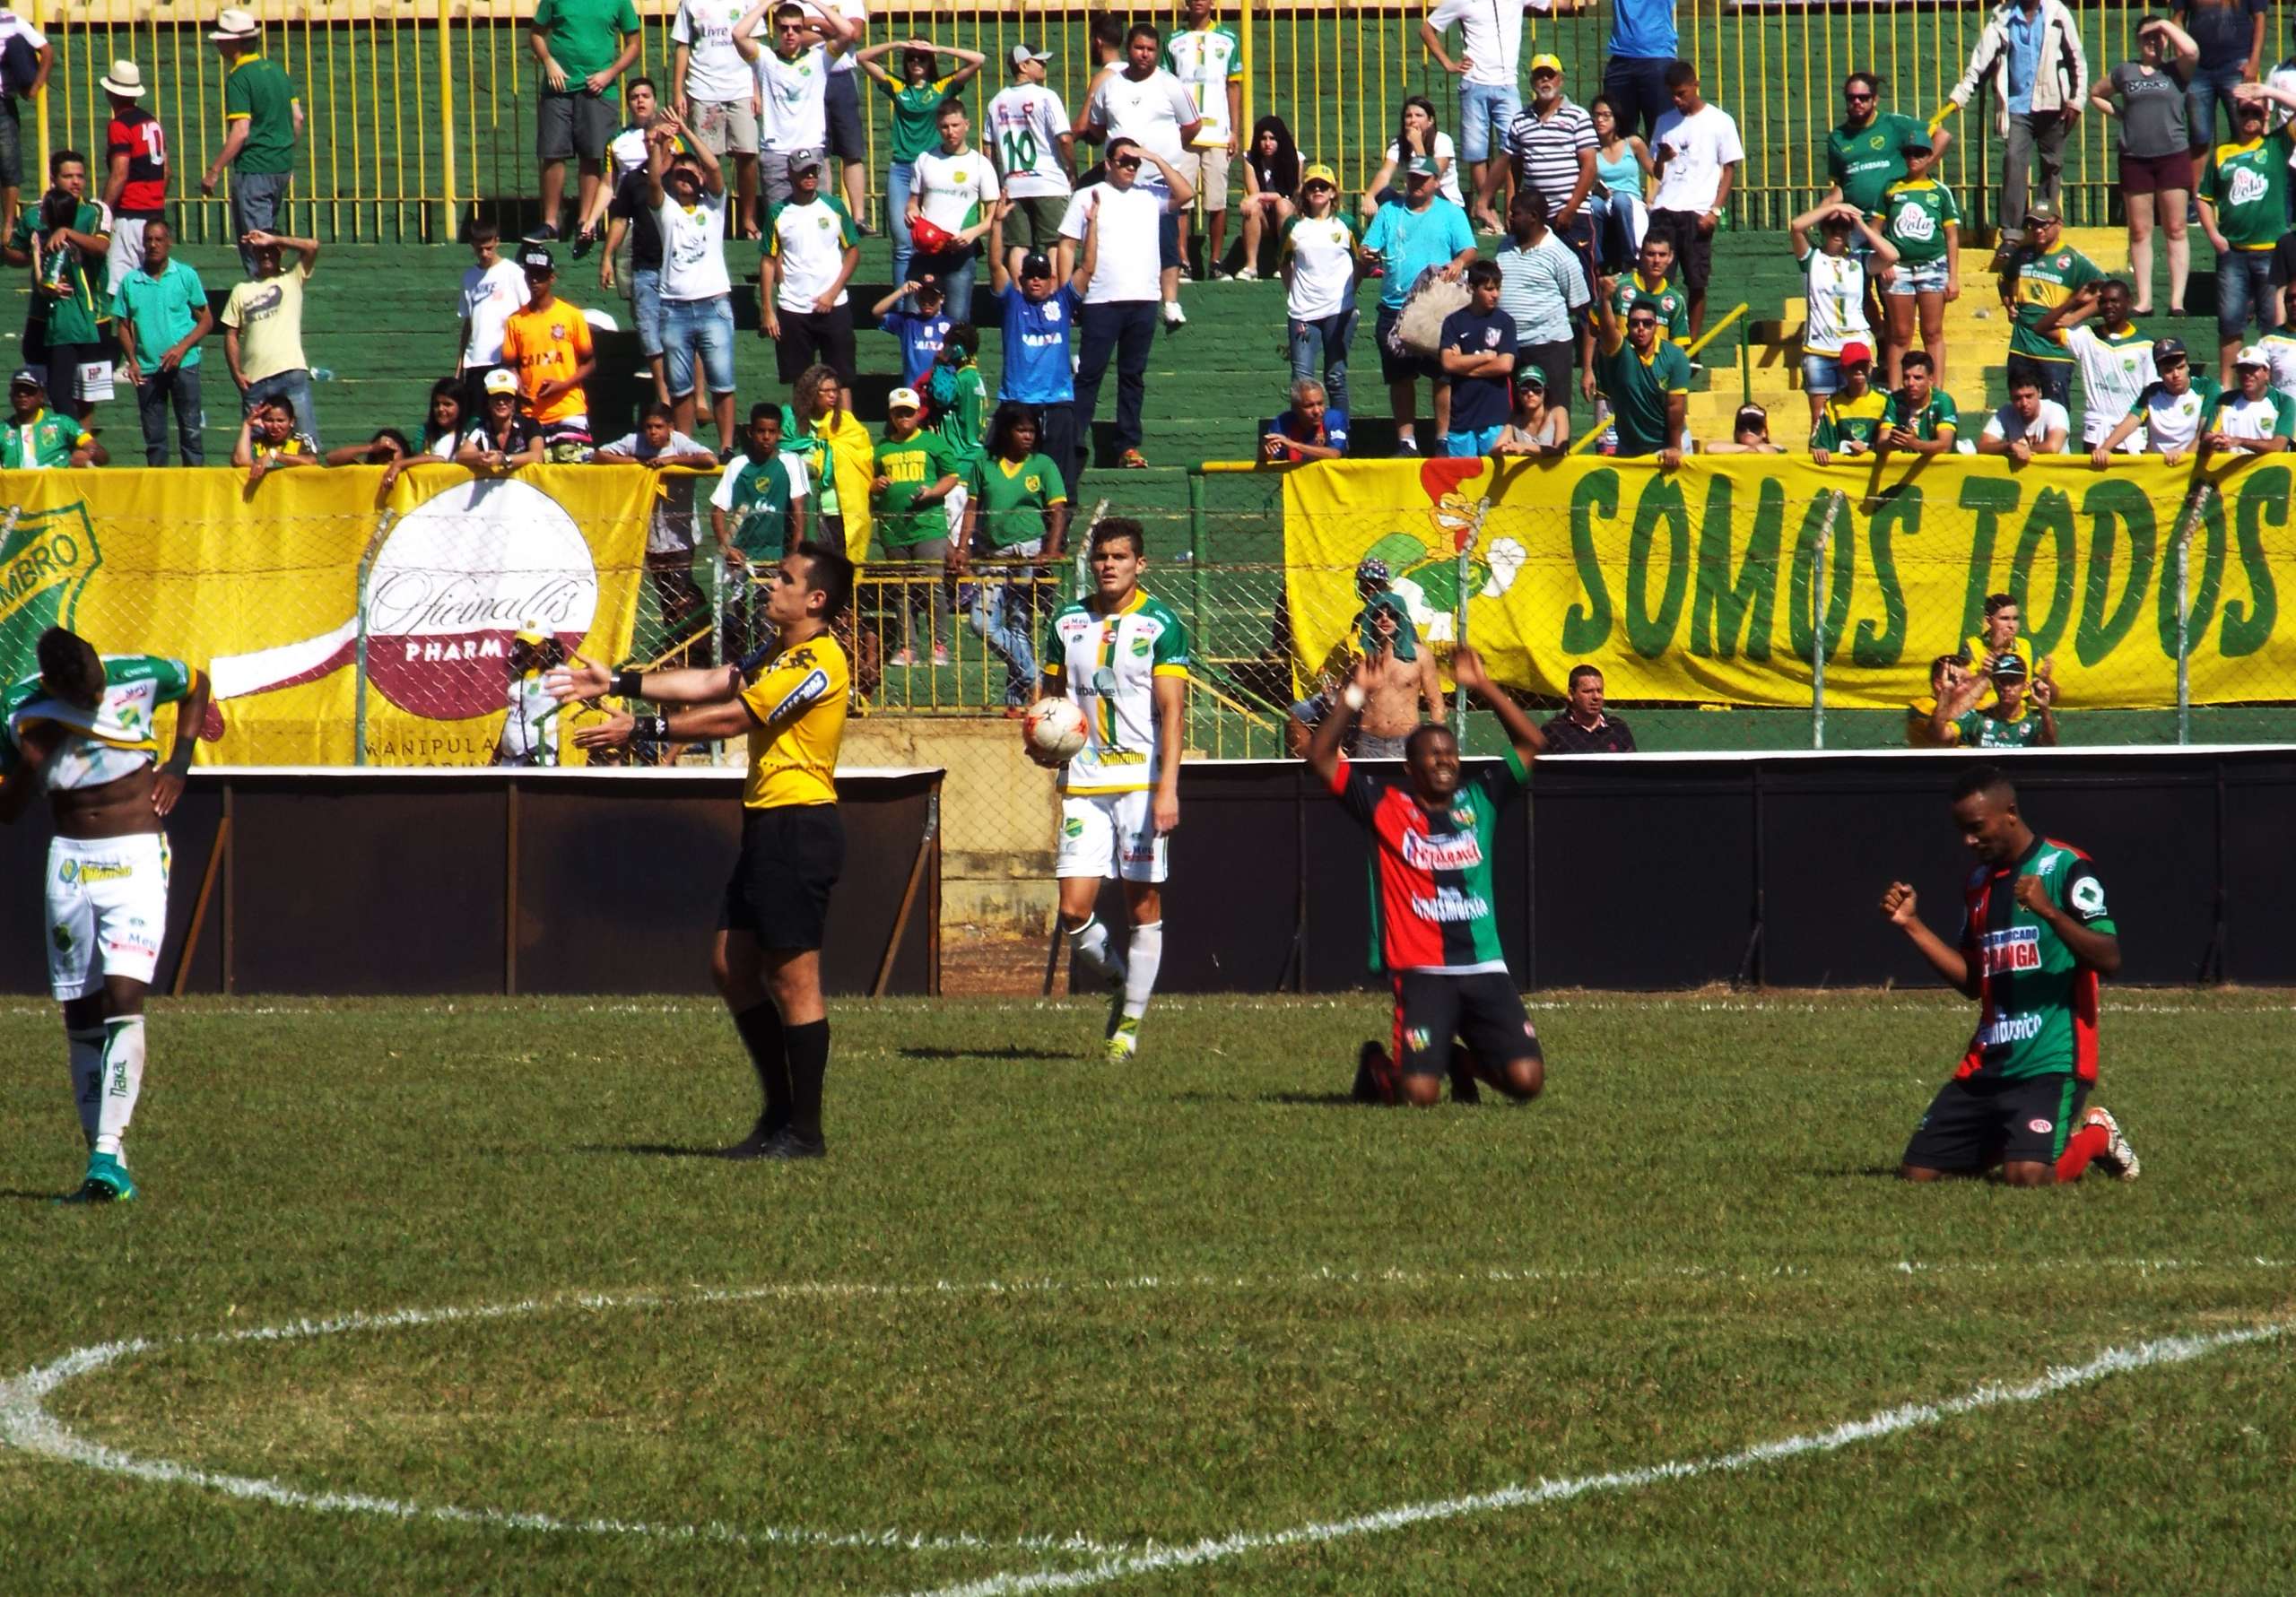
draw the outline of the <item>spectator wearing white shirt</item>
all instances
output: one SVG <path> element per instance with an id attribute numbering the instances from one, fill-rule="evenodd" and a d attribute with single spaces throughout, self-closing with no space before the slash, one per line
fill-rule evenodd
<path id="1" fill-rule="evenodd" d="M 475 262 L 463 275 L 460 292 L 460 338 L 456 372 L 463 383 L 464 410 L 475 413 L 483 402 L 486 375 L 502 367 L 503 331 L 509 317 L 526 302 L 524 275 L 517 265 L 500 256 L 500 227 L 490 220 L 474 220 L 466 234 Z"/>
<path id="2" fill-rule="evenodd" d="M 1711 238 L 1731 194 L 1735 165 L 1745 158 L 1735 119 L 1701 99 L 1696 67 L 1679 59 L 1666 70 L 1666 82 L 1675 108 L 1659 117 L 1650 144 L 1659 176 L 1645 237 L 1665 237 L 1674 244 L 1678 276 L 1691 297 L 1690 320 L 1692 341 L 1702 332 L 1711 260 Z"/>
<path id="3" fill-rule="evenodd" d="M 1170 70 L 1188 91 L 1200 115 L 1199 126 L 1175 164 L 1193 186 L 1206 224 L 1206 276 L 1222 276 L 1225 245 L 1230 179 L 1233 158 L 1240 154 L 1242 40 L 1235 30 L 1214 20 L 1215 0 L 1184 0 L 1185 27 L 1176 31 L 1164 47 Z M 1180 268 L 1185 274 L 1189 265 L 1188 213 L 1178 213 Z"/>
<path id="4" fill-rule="evenodd" d="M 672 105 L 679 118 L 717 157 L 733 156 L 735 177 L 735 224 L 742 238 L 756 233 L 757 171 L 760 135 L 755 71 L 733 43 L 733 33 L 745 12 L 745 0 L 681 0 L 673 25 Z"/>
<path id="5" fill-rule="evenodd" d="M 648 527 L 646 559 L 649 582 L 665 627 L 675 630 L 705 604 L 705 597 L 692 573 L 696 516 L 694 478 L 683 473 L 707 470 L 719 464 L 710 451 L 674 426 L 671 410 L 657 404 L 645 408 L 639 429 L 599 447 L 592 463 L 602 465 L 638 464 L 661 473 L 666 468 L 683 468 L 680 476 L 664 481 Z"/>
<path id="6" fill-rule="evenodd" d="M 2234 360 L 2237 389 L 2219 395 L 2201 441 L 2203 456 L 2223 453 L 2266 454 L 2285 451 L 2296 446 L 2296 402 L 2272 387 L 2270 362 L 2260 349 L 2251 344 L 2238 351 Z"/>
<path id="7" fill-rule="evenodd" d="M 756 71 L 760 115 L 758 183 L 761 201 L 769 207 L 789 200 L 794 188 L 794 173 L 800 162 L 825 159 L 830 137 L 826 100 L 832 63 L 849 48 L 852 38 L 841 18 L 817 4 L 801 5 L 795 0 L 758 0 L 736 24 L 732 38 L 737 51 Z M 758 25 L 770 10 L 774 39 L 770 49 L 760 47 L 754 37 Z"/>
<path id="8" fill-rule="evenodd" d="M 973 295 L 980 239 L 988 235 L 1004 211 L 998 178 L 992 162 L 970 143 L 970 121 L 961 103 L 952 98 L 943 104 L 937 118 L 941 147 L 917 156 L 906 213 L 893 225 L 909 230 L 917 248 L 909 262 L 912 279 L 933 278 L 942 285 L 947 311 L 954 321 L 973 322 Z M 921 234 L 918 224 L 930 224 Z M 927 250 L 926 239 L 938 247 Z"/>
<path id="9" fill-rule="evenodd" d="M 1508 130 L 1523 109 L 1519 88 L 1519 64 L 1524 10 L 1532 0 L 1439 0 L 1421 23 L 1420 40 L 1446 74 L 1458 77 L 1459 156 L 1467 161 L 1476 190 L 1482 195 L 1495 145 L 1503 145 Z M 1445 51 L 1443 36 L 1453 23 L 1460 28 L 1462 50 L 1456 61 Z M 1457 193 L 1446 195 L 1461 204 Z"/>
<path id="10" fill-rule="evenodd" d="M 818 360 L 839 373 L 841 410 L 850 411 L 850 392 L 856 370 L 854 329 L 847 286 L 860 260 L 859 233 L 841 201 L 822 195 L 822 158 L 803 158 L 791 170 L 792 197 L 769 210 L 761 242 L 759 336 L 775 341 L 778 376 L 789 385 Z"/>
<path id="11" fill-rule="evenodd" d="M 1152 25 L 1136 22 L 1126 34 L 1126 62 L 1121 71 L 1102 74 L 1087 108 L 1085 139 L 1094 143 L 1107 140 L 1111 152 L 1119 138 L 1153 156 L 1156 172 L 1173 172 L 1201 128 L 1202 116 L 1192 96 L 1177 77 L 1157 65 L 1161 50 L 1161 36 Z M 1186 320 L 1178 301 L 1179 256 L 1178 206 L 1167 209 L 1156 239 L 1162 315 L 1168 330 L 1176 331 Z M 1155 187 L 1160 179 L 1143 165 L 1138 180 L 1145 187 Z"/>
<path id="12" fill-rule="evenodd" d="M 2132 322 L 2130 286 L 2116 279 L 2083 285 L 2044 317 L 2035 331 L 2058 341 L 2074 357 L 2081 371 L 2083 410 L 2082 438 L 2084 447 L 2093 448 L 2109 436 L 2134 407 L 2139 395 L 2156 380 L 2152 343 Z M 2121 447 L 2128 453 L 2142 453 L 2144 445 L 2132 431 Z"/>
<path id="13" fill-rule="evenodd" d="M 2151 354 L 2157 378 L 2142 392 L 2127 414 L 2091 451 L 2092 464 L 2101 470 L 2127 439 L 2143 432 L 2143 452 L 2160 455 L 2167 464 L 2175 464 L 2198 447 L 2203 426 L 2213 406 L 2219 391 L 2213 378 L 2193 375 L 2183 341 L 2166 337 L 2153 343 Z"/>
<path id="14" fill-rule="evenodd" d="M 674 113 L 664 113 L 650 133 L 648 200 L 662 233 L 664 257 L 659 290 L 663 308 L 665 371 L 678 430 L 684 434 L 694 430 L 700 384 L 707 382 L 719 447 L 729 455 L 735 447 L 735 320 L 724 251 L 728 201 L 721 166 L 705 142 L 694 137 L 679 148 L 682 126 Z"/>
<path id="15" fill-rule="evenodd" d="M 2259 337 L 2256 346 L 2266 357 L 2270 370 L 2272 385 L 2275 390 L 2296 400 L 2296 336 L 2292 336 L 2284 325 Z"/>
<path id="16" fill-rule="evenodd" d="M 1059 228 L 1074 189 L 1074 137 L 1067 110 L 1058 95 L 1047 86 L 1044 62 L 1051 57 L 1022 43 L 1013 46 L 1009 58 L 1013 82 L 990 100 L 986 114 L 987 149 L 998 173 L 1006 204 L 1002 222 L 993 231 L 1007 273 L 1018 278 L 1022 259 L 1039 251 L 1054 263 L 1057 277 L 1065 278 L 1073 269 L 1073 244 L 1060 236 Z"/>
<path id="17" fill-rule="evenodd" d="M 1342 412 L 1350 412 L 1348 363 L 1360 314 L 1355 297 L 1361 229 L 1339 206 L 1335 174 L 1329 166 L 1318 163 L 1305 167 L 1300 187 L 1300 211 L 1283 221 L 1280 240 L 1281 272 L 1286 289 L 1287 331 L 1294 385 L 1314 377 L 1320 352 L 1323 386 L 1332 405 Z"/>
<path id="18" fill-rule="evenodd" d="M 1194 191 L 1170 161 L 1125 136 L 1109 140 L 1107 179 L 1076 193 L 1061 231 L 1083 247 L 1077 275 L 1085 279 L 1074 404 L 1077 435 L 1087 449 L 1100 389 L 1113 354 L 1117 361 L 1118 384 L 1115 430 L 1119 466 L 1136 469 L 1148 464 L 1140 450 L 1147 365 L 1154 334 L 1159 255 L 1151 244 L 1166 231 L 1171 213 L 1190 201 Z M 1151 167 L 1164 179 L 1161 187 L 1152 187 L 1140 178 Z"/>
<path id="19" fill-rule="evenodd" d="M 2037 381 L 2027 373 L 2010 378 L 2010 402 L 1996 410 L 1975 445 L 1979 454 L 2005 456 L 2023 464 L 2038 455 L 2066 454 L 2071 424 L 2064 406 L 2044 396 Z"/>
<path id="20" fill-rule="evenodd" d="M 12 224 L 20 209 L 22 176 L 19 100 L 37 100 L 47 85 L 55 56 L 48 38 L 34 24 L 5 6 L 0 6 L 0 220 Z"/>

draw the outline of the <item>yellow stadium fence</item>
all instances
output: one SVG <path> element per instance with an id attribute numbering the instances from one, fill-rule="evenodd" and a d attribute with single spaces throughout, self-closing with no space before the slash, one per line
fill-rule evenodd
<path id="1" fill-rule="evenodd" d="M 474 207 L 509 217 L 535 189 L 533 105 L 537 73 L 526 42 L 533 0 L 253 0 L 271 53 L 297 82 L 309 117 L 290 218 L 331 241 L 450 238 Z M 1988 8 L 1930 0 L 1824 5 L 1697 3 L 1678 7 L 1681 53 L 1700 65 L 1708 98 L 1738 117 L 1748 152 L 1732 206 L 1734 226 L 1774 229 L 1825 187 L 1824 136 L 1839 114 L 1839 79 L 1855 67 L 1883 74 L 1887 102 L 1909 114 L 1933 113 L 1963 68 Z M 1217 13 L 1244 37 L 1243 126 L 1265 113 L 1285 117 L 1306 159 L 1333 162 L 1347 187 L 1359 190 L 1377 169 L 1408 94 L 1428 94 L 1447 130 L 1457 122 L 1457 96 L 1418 39 L 1424 5 L 1374 3 L 1318 6 L 1297 0 L 1225 0 Z M 206 39 L 213 12 L 140 0 L 54 0 L 26 7 L 57 47 L 57 68 L 37 109 L 38 154 L 74 147 L 100 159 L 109 107 L 97 81 L 114 58 L 135 59 L 153 88 L 144 102 L 170 130 L 175 206 L 193 238 L 221 237 L 224 200 L 200 197 L 196 177 L 223 139 L 222 65 Z M 982 91 L 994 91 L 1013 43 L 1051 49 L 1050 82 L 1076 110 L 1092 77 L 1088 6 L 1022 0 L 1004 7 L 874 0 L 870 39 L 919 36 L 980 49 L 990 57 Z M 1583 102 L 1597 93 L 1612 7 L 1559 3 L 1526 16 L 1525 52 L 1552 51 L 1566 63 L 1569 92 Z M 2086 116 L 2067 153 L 2070 220 L 2093 224 L 2110 221 L 2116 137 L 2105 118 Z M 1969 210 L 1981 211 L 1999 159 L 1983 100 L 1958 119 L 1945 171 Z M 2134 55 L 2139 8 L 2089 5 L 2077 11 L 2093 78 Z M 643 0 L 641 70 L 667 82 L 674 3 Z M 889 108 L 883 96 L 866 95 L 871 195 L 881 194 Z M 1178 26 L 1178 6 L 1164 3 L 1117 13 Z M 38 189 L 27 136 L 27 187 Z"/>

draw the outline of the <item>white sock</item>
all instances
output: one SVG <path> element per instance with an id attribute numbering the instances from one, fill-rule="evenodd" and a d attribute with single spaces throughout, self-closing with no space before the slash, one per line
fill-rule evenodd
<path id="1" fill-rule="evenodd" d="M 1122 1006 L 1125 1016 L 1136 1020 L 1143 1015 L 1152 991 L 1161 962 L 1162 931 L 1160 922 L 1134 924 L 1130 935 Z"/>
<path id="2" fill-rule="evenodd" d="M 1125 979 L 1122 963 L 1110 958 L 1108 927 L 1094 916 L 1068 932 L 1072 958 L 1072 988 L 1075 971 L 1080 968 L 1094 980 L 1113 986 Z"/>
<path id="3" fill-rule="evenodd" d="M 104 1029 L 100 1025 L 90 1028 L 66 1028 L 73 1091 L 85 1141 L 91 1149 L 97 1137 Z"/>
<path id="4" fill-rule="evenodd" d="M 144 1018 L 139 1015 L 108 1020 L 105 1025 L 106 1034 L 101 1063 L 101 1089 L 94 1151 L 125 1160 L 122 1141 L 131 1121 L 143 1081 L 145 1058 Z"/>

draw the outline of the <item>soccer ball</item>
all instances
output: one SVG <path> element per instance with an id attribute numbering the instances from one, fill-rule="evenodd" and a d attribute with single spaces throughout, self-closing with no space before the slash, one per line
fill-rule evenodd
<path id="1" fill-rule="evenodd" d="M 1032 749 L 1047 756 L 1064 759 L 1072 757 L 1083 748 L 1088 739 L 1086 722 L 1082 711 L 1067 698 L 1049 698 L 1033 704 L 1022 722 L 1024 737 Z"/>

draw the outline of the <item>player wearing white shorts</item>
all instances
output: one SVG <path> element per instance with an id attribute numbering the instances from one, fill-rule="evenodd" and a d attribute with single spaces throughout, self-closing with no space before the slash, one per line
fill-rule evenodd
<path id="1" fill-rule="evenodd" d="M 0 821 L 15 821 L 39 790 L 48 793 L 55 829 L 45 873 L 50 987 L 63 1008 L 74 1089 L 91 1159 L 74 1202 L 128 1201 L 136 1195 L 122 1145 L 140 1092 L 145 1061 L 144 998 L 153 976 L 166 923 L 169 854 L 161 822 L 180 796 L 209 697 L 206 677 L 180 661 L 144 655 L 100 655 L 82 638 L 58 626 L 43 632 L 37 644 L 38 674 L 14 682 L 0 705 Z M 156 710 L 170 702 L 178 705 L 172 748 L 164 766 L 157 766 Z"/>
<path id="2" fill-rule="evenodd" d="M 1072 972 L 1081 970 L 1107 983 L 1112 997 L 1106 1046 L 1111 1062 L 1127 1061 L 1136 1052 L 1139 1023 L 1153 988 L 1162 945 L 1161 885 L 1167 877 L 1167 840 L 1179 820 L 1178 778 L 1184 737 L 1188 659 L 1187 630 L 1172 610 L 1140 589 L 1145 536 L 1137 521 L 1111 517 L 1092 529 L 1088 557 L 1095 590 L 1090 598 L 1069 603 L 1054 614 L 1047 629 L 1039 697 L 1065 693 L 1083 715 L 1089 734 L 1084 747 L 1065 762 L 1031 756 L 1061 769 L 1062 816 L 1057 869 L 1062 924 L 1071 943 Z M 1113 877 L 1123 881 L 1132 928 L 1124 957 L 1113 956 L 1108 927 L 1094 914 L 1100 882 Z"/>

